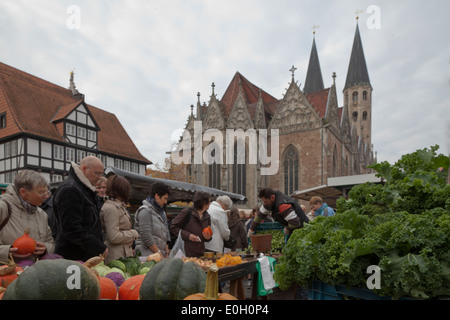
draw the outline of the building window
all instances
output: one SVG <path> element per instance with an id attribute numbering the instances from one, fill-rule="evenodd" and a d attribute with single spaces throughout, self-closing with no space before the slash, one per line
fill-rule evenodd
<path id="1" fill-rule="evenodd" d="M 96 132 L 91 130 L 88 130 L 88 140 L 92 141 L 96 141 Z"/>
<path id="2" fill-rule="evenodd" d="M 80 163 L 83 158 L 86 157 L 86 152 L 81 150 L 77 150 L 77 163 Z"/>
<path id="3" fill-rule="evenodd" d="M 298 190 L 298 173 L 299 161 L 298 154 L 296 150 L 293 146 L 289 146 L 285 153 L 285 156 L 283 161 L 284 165 L 284 191 L 287 196 Z"/>
<path id="4" fill-rule="evenodd" d="M 75 136 L 76 134 L 76 126 L 72 124 L 66 124 L 66 130 L 67 130 L 66 134 L 69 135 Z"/>
<path id="5" fill-rule="evenodd" d="M 115 162 L 115 167 L 119 169 L 123 169 L 123 160 L 119 159 L 115 159 L 114 164 Z"/>
<path id="6" fill-rule="evenodd" d="M 220 189 L 221 184 L 220 169 L 220 164 L 219 164 L 215 162 L 208 166 L 209 168 L 209 186 L 213 188 Z M 211 152 L 211 156 L 213 159 L 216 155 L 216 150 L 214 147 Z"/>
<path id="7" fill-rule="evenodd" d="M 86 129 L 81 127 L 78 127 L 78 137 L 81 138 L 85 139 L 86 137 Z"/>
<path id="8" fill-rule="evenodd" d="M 130 171 L 130 162 L 128 161 L 124 161 L 123 164 L 123 169 L 127 171 Z"/>
<path id="9" fill-rule="evenodd" d="M 0 114 L 0 129 L 5 128 L 6 128 L 6 112 L 4 112 Z"/>
<path id="10" fill-rule="evenodd" d="M 355 121 L 356 122 L 358 118 L 358 111 L 357 113 L 356 111 L 352 113 L 352 117 L 353 121 Z"/>
<path id="11" fill-rule="evenodd" d="M 332 166 L 332 176 L 334 177 L 338 176 L 338 155 L 336 146 L 335 146 L 333 151 Z"/>
<path id="12" fill-rule="evenodd" d="M 54 154 L 53 156 L 55 160 L 64 160 L 64 150 L 63 146 L 55 145 L 54 144 L 53 152 L 54 150 Z"/>
<path id="13" fill-rule="evenodd" d="M 358 100 L 358 92 L 354 91 L 356 92 L 353 92 L 352 97 L 353 102 L 357 102 Z"/>
<path id="14" fill-rule="evenodd" d="M 139 168 L 137 163 L 131 163 L 131 172 L 138 173 L 139 173 Z"/>
<path id="15" fill-rule="evenodd" d="M 76 161 L 75 156 L 75 150 L 71 148 L 66 148 L 66 161 L 73 162 L 75 162 Z"/>
<path id="16" fill-rule="evenodd" d="M 245 152 L 245 143 L 241 140 L 237 140 L 234 147 L 234 153 L 233 176 L 233 192 L 239 194 L 246 195 L 246 175 Z"/>
<path id="17" fill-rule="evenodd" d="M 367 113 L 365 110 L 363 113 L 363 120 L 367 120 Z"/>
<path id="18" fill-rule="evenodd" d="M 363 94 L 363 99 L 364 101 L 367 100 L 368 96 L 367 98 L 367 91 L 364 91 Z"/>

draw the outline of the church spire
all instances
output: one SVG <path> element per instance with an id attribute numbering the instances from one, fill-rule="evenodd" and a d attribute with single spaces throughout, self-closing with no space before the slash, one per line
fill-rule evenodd
<path id="1" fill-rule="evenodd" d="M 371 85 L 370 82 L 366 62 L 359 30 L 358 24 L 357 22 L 353 45 L 350 59 L 344 91 L 350 87 L 361 85 Z"/>
<path id="2" fill-rule="evenodd" d="M 315 40 L 315 32 L 314 30 L 313 42 L 310 57 L 306 78 L 303 93 L 307 94 L 320 91 L 324 89 L 324 84 L 321 71 Z"/>

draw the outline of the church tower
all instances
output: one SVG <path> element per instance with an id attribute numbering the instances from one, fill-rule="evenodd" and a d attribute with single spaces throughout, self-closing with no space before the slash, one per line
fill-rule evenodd
<path id="1" fill-rule="evenodd" d="M 351 126 L 355 129 L 358 135 L 367 148 L 371 148 L 372 143 L 371 138 L 372 108 L 372 87 L 370 83 L 366 62 L 359 30 L 358 23 L 357 23 L 351 55 L 344 90 L 343 88 L 344 100 L 344 104 L 347 108 Z"/>
<path id="2" fill-rule="evenodd" d="M 304 95 L 320 91 L 324 89 L 324 84 L 321 71 L 319 59 L 316 46 L 315 37 L 314 35 L 313 41 L 307 73 L 304 87 L 303 91 Z"/>

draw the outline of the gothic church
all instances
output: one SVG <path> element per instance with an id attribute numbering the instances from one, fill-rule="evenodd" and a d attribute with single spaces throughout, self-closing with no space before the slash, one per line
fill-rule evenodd
<path id="1" fill-rule="evenodd" d="M 371 133 L 372 105 L 372 87 L 370 82 L 358 25 L 357 24 L 343 94 L 343 106 L 339 108 L 334 73 L 332 86 L 325 89 L 314 36 L 304 87 L 300 88 L 294 79 L 294 66 L 292 70 L 292 79 L 282 99 L 277 99 L 252 83 L 237 71 L 222 98 L 218 100 L 213 86 L 209 104 L 201 104 L 199 93 L 195 115 L 193 105 L 185 129 L 189 134 L 183 136 L 180 140 L 178 152 L 184 153 L 186 149 L 180 150 L 183 140 L 191 137 L 189 155 L 192 159 L 183 164 L 175 179 L 202 185 L 245 195 L 248 200 L 246 206 L 252 207 L 258 204 L 258 189 L 269 186 L 288 195 L 297 190 L 303 190 L 326 184 L 327 178 L 368 173 L 367 165 L 376 161 L 372 150 Z M 267 155 L 275 153 L 277 171 L 273 174 L 260 174 L 266 165 L 259 161 L 255 162 L 249 161 L 250 154 L 249 150 L 254 142 L 250 139 L 225 141 L 227 130 L 238 130 L 260 132 L 267 129 Z M 224 141 L 216 141 L 214 137 L 208 140 L 204 135 L 201 148 L 217 159 L 217 152 L 223 160 L 212 163 L 194 161 L 194 144 L 195 126 L 200 122 L 203 135 L 209 128 L 221 132 Z M 275 138 L 271 134 L 275 129 L 277 133 L 277 148 L 270 150 Z M 232 161 L 226 161 L 227 151 L 234 150 Z"/>

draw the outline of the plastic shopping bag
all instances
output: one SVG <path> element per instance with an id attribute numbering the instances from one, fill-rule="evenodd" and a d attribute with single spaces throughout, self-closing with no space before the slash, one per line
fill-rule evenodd
<path id="1" fill-rule="evenodd" d="M 184 241 L 181 236 L 181 230 L 180 230 L 176 241 L 171 251 L 169 256 L 175 258 L 181 258 L 185 257 L 185 254 Z"/>

